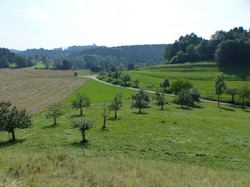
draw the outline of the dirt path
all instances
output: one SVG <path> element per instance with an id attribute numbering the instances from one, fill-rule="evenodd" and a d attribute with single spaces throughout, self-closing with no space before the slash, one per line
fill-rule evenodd
<path id="1" fill-rule="evenodd" d="M 116 85 L 100 80 L 96 77 L 99 75 L 95 75 L 91 76 L 83 76 L 89 78 L 90 78 L 99 82 L 109 85 L 123 88 L 137 91 L 140 89 L 136 88 L 126 87 L 124 86 Z M 225 105 L 236 107 L 241 107 L 241 105 L 235 105 L 228 103 L 220 102 L 220 104 Z M 213 103 L 217 104 L 217 101 L 213 101 L 202 99 L 200 99 L 200 101 L 205 102 Z M 146 90 L 145 90 L 146 92 L 151 93 L 156 93 L 156 91 Z M 176 96 L 173 94 L 164 94 L 170 96 Z M 247 108 L 249 108 L 248 106 Z"/>

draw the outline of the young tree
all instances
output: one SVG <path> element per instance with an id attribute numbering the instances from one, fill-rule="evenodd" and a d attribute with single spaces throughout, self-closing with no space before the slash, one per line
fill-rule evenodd
<path id="1" fill-rule="evenodd" d="M 119 71 L 115 71 L 112 75 L 113 78 L 116 79 L 116 85 L 119 78 L 120 78 L 121 72 Z"/>
<path id="2" fill-rule="evenodd" d="M 178 93 L 177 98 L 177 102 L 181 104 L 183 110 L 183 108 L 184 104 L 188 104 L 191 103 L 191 98 L 190 91 L 186 89 L 183 89 Z"/>
<path id="3" fill-rule="evenodd" d="M 235 103 L 234 98 L 234 97 L 237 93 L 238 90 L 234 88 L 232 89 L 228 89 L 225 91 L 227 94 L 232 96 L 232 103 L 234 104 Z"/>
<path id="4" fill-rule="evenodd" d="M 64 113 L 60 104 L 56 104 L 51 106 L 48 108 L 48 110 L 46 118 L 49 119 L 47 118 L 52 118 L 53 120 L 53 125 L 56 126 L 57 124 L 57 118 L 63 115 Z"/>
<path id="5" fill-rule="evenodd" d="M 86 119 L 81 119 L 77 121 L 76 121 L 71 122 L 73 123 L 73 127 L 75 128 L 79 128 L 77 129 L 81 132 L 82 136 L 82 141 L 80 142 L 85 143 L 87 142 L 85 135 L 85 131 L 90 129 L 94 127 L 93 126 L 94 121 L 92 119 L 88 118 Z"/>
<path id="6" fill-rule="evenodd" d="M 218 96 L 218 100 L 217 98 L 218 103 L 218 107 L 219 107 L 220 97 L 222 94 L 227 88 L 225 81 L 223 80 L 223 76 L 217 75 L 217 77 L 215 81 L 215 92 Z"/>
<path id="7" fill-rule="evenodd" d="M 108 106 L 109 110 L 114 110 L 115 112 L 115 119 L 117 119 L 117 112 L 122 106 L 122 94 L 121 92 L 117 92 L 117 93 L 114 99 L 110 105 Z"/>
<path id="8" fill-rule="evenodd" d="M 103 116 L 104 122 L 103 120 L 103 125 L 102 129 L 104 130 L 106 127 L 106 121 L 109 115 L 109 111 L 107 106 L 105 102 L 103 105 L 103 109 L 101 113 L 102 118 Z"/>
<path id="9" fill-rule="evenodd" d="M 237 94 L 242 101 L 242 109 L 244 109 L 245 101 L 245 99 L 248 99 L 250 95 L 250 90 L 247 84 L 243 84 L 238 90 Z"/>
<path id="10" fill-rule="evenodd" d="M 132 108 L 135 107 L 135 108 L 139 108 L 139 113 L 141 113 L 141 109 L 144 108 L 148 107 L 149 103 L 150 103 L 150 99 L 148 94 L 147 93 L 147 92 L 142 89 L 140 89 L 137 93 L 132 95 Z"/>
<path id="11" fill-rule="evenodd" d="M 126 84 L 124 85 L 127 86 L 127 82 L 130 81 L 132 81 L 131 76 L 129 74 L 125 74 L 125 75 L 121 77 L 122 81 Z"/>
<path id="12" fill-rule="evenodd" d="M 197 87 L 194 87 L 190 92 L 191 102 L 192 106 L 194 106 L 194 102 L 198 102 L 199 104 L 200 100 L 200 96 L 201 98 L 200 93 Z"/>
<path id="13" fill-rule="evenodd" d="M 84 114 L 83 113 L 83 108 L 86 108 L 90 106 L 90 98 L 85 94 L 83 92 L 81 93 L 78 92 L 76 96 L 75 100 L 72 101 L 72 104 L 73 108 L 80 109 L 80 115 Z"/>
<path id="14" fill-rule="evenodd" d="M 139 80 L 137 79 L 133 81 L 135 85 L 136 88 L 140 87 L 139 86 Z"/>
<path id="15" fill-rule="evenodd" d="M 162 83 L 160 83 L 160 87 L 164 88 L 164 93 L 166 93 L 167 89 L 168 86 L 169 88 L 170 84 L 169 78 L 166 77 Z"/>
<path id="16" fill-rule="evenodd" d="M 11 103 L 9 102 L 1 102 L 0 105 L 0 131 L 7 131 L 7 132 L 12 134 L 12 141 L 14 141 L 16 140 L 15 131 L 16 128 L 22 129 L 27 128 L 31 126 L 31 118 L 26 111 L 27 110 L 20 110 L 19 112 L 15 106 L 14 107 L 10 109 Z"/>
<path id="17" fill-rule="evenodd" d="M 155 97 L 153 98 L 157 101 L 156 102 L 155 104 L 159 106 L 161 106 L 161 110 L 164 110 L 164 105 L 167 104 L 168 104 L 168 102 L 164 96 L 164 93 L 160 94 L 162 93 L 157 92 Z"/>

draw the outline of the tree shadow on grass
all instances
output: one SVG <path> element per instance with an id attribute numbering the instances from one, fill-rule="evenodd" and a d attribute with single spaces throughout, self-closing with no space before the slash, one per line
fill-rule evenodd
<path id="1" fill-rule="evenodd" d="M 235 109 L 227 108 L 220 106 L 218 107 L 221 109 L 227 111 L 235 112 Z"/>
<path id="2" fill-rule="evenodd" d="M 50 125 L 41 127 L 43 129 L 52 129 L 58 127 L 59 124 L 54 125 L 54 124 Z"/>
<path id="3" fill-rule="evenodd" d="M 193 110 L 191 108 L 187 107 L 184 106 L 183 109 L 180 105 L 179 107 L 175 107 L 178 109 L 187 110 Z"/>
<path id="4" fill-rule="evenodd" d="M 85 115 L 76 114 L 69 117 L 72 118 L 70 119 L 75 118 L 85 117 Z"/>
<path id="5" fill-rule="evenodd" d="M 140 112 L 133 112 L 133 114 L 140 115 L 147 115 L 149 113 L 144 112 L 138 113 Z"/>
<path id="6" fill-rule="evenodd" d="M 81 142 L 74 142 L 71 144 L 73 147 L 82 148 L 89 148 L 90 147 L 90 143 L 89 145 L 88 141 L 84 142 L 80 141 Z"/>
<path id="7" fill-rule="evenodd" d="M 24 139 L 19 139 L 21 140 L 18 139 L 14 141 L 11 140 L 7 141 L 0 141 L 0 148 L 3 148 L 18 144 L 22 143 L 26 140 Z"/>
<path id="8" fill-rule="evenodd" d="M 108 120 L 115 121 L 122 119 L 120 118 L 122 117 L 114 118 L 116 117 L 111 117 L 109 118 L 108 119 Z"/>

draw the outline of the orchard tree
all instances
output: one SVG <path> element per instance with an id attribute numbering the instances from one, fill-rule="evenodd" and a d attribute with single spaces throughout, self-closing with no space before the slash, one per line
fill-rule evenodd
<path id="1" fill-rule="evenodd" d="M 109 110 L 114 110 L 115 112 L 115 119 L 117 119 L 117 111 L 120 110 L 121 106 L 122 108 L 122 94 L 121 92 L 117 92 L 117 93 L 114 99 L 110 105 L 108 106 Z"/>
<path id="2" fill-rule="evenodd" d="M 197 87 L 194 87 L 190 92 L 190 99 L 192 106 L 194 106 L 194 102 L 198 102 L 199 103 L 200 102 L 200 98 L 201 96 L 199 91 Z"/>
<path id="3" fill-rule="evenodd" d="M 223 74 L 222 76 L 218 75 L 217 76 L 217 77 L 215 81 L 215 92 L 218 96 L 218 100 L 217 98 L 218 103 L 218 107 L 219 107 L 220 97 L 224 92 L 227 88 L 226 83 L 223 78 Z"/>
<path id="4" fill-rule="evenodd" d="M 84 114 L 83 113 L 83 108 L 86 108 L 90 106 L 90 99 L 87 95 L 82 92 L 83 93 L 78 92 L 75 99 L 72 102 L 72 104 L 73 108 L 80 109 L 80 115 Z"/>
<path id="5" fill-rule="evenodd" d="M 232 103 L 234 104 L 235 103 L 234 98 L 234 97 L 237 93 L 238 90 L 234 88 L 232 89 L 228 89 L 225 91 L 227 94 L 232 96 Z"/>
<path id="6" fill-rule="evenodd" d="M 106 121 L 109 115 L 109 111 L 107 106 L 106 103 L 104 103 L 102 109 L 103 109 L 101 113 L 101 117 L 102 115 L 104 122 L 103 120 L 103 125 L 102 129 L 104 130 L 106 127 Z"/>
<path id="7" fill-rule="evenodd" d="M 117 84 L 119 77 L 120 79 L 121 72 L 119 71 L 115 71 L 112 75 L 113 78 L 116 79 L 116 84 Z"/>
<path id="8" fill-rule="evenodd" d="M 53 120 L 53 125 L 56 126 L 57 124 L 57 118 L 63 115 L 64 113 L 61 105 L 60 104 L 56 104 L 51 106 L 48 108 L 47 116 L 46 117 L 47 119 L 52 118 Z"/>
<path id="9" fill-rule="evenodd" d="M 139 108 L 139 113 L 142 113 L 141 110 L 143 108 L 149 107 L 148 106 L 150 102 L 150 99 L 148 93 L 142 89 L 140 89 L 137 93 L 132 95 L 132 108 L 135 107 L 135 108 Z"/>
<path id="10" fill-rule="evenodd" d="M 17 110 L 16 106 L 15 106 L 12 108 L 10 108 L 11 104 L 10 102 L 0 102 L 0 131 L 6 131 L 10 134 L 11 132 L 12 136 L 12 139 L 10 140 L 14 141 L 16 140 L 15 131 L 16 127 L 17 128 L 21 129 L 28 128 L 31 126 L 31 118 L 26 111 L 27 110 Z"/>
<path id="11" fill-rule="evenodd" d="M 80 142 L 85 143 L 87 142 L 85 134 L 85 131 L 90 129 L 94 127 L 93 126 L 94 121 L 90 118 L 85 118 L 87 119 L 82 119 L 75 121 L 71 122 L 73 123 L 73 128 L 76 128 L 81 132 L 82 136 L 82 141 Z"/>
<path id="12" fill-rule="evenodd" d="M 183 89 L 178 93 L 177 98 L 177 102 L 181 104 L 183 110 L 183 106 L 185 105 L 189 105 L 187 104 L 191 103 L 191 98 L 190 91 L 186 89 Z"/>
<path id="13" fill-rule="evenodd" d="M 135 85 L 136 88 L 140 87 L 139 86 L 139 80 L 137 79 L 133 81 Z"/>
<path id="14" fill-rule="evenodd" d="M 157 92 L 155 97 L 153 98 L 157 101 L 156 102 L 155 104 L 159 106 L 161 106 L 161 110 L 164 110 L 164 105 L 167 104 L 168 104 L 168 102 L 164 96 L 164 93 L 160 94 L 162 93 Z"/>
<path id="15" fill-rule="evenodd" d="M 242 85 L 238 90 L 237 94 L 242 101 L 241 104 L 242 102 L 242 109 L 244 109 L 245 101 L 245 99 L 247 103 L 247 100 L 250 96 L 250 90 L 247 84 L 246 83 Z"/>
<path id="16" fill-rule="evenodd" d="M 127 86 L 127 82 L 130 81 L 132 81 L 131 76 L 129 74 L 125 74 L 125 75 L 121 77 L 122 81 L 126 84 L 124 85 Z"/>
<path id="17" fill-rule="evenodd" d="M 169 78 L 166 77 L 162 83 L 160 83 L 160 87 L 164 88 L 164 93 L 166 93 L 167 89 L 168 86 L 169 88 L 170 84 Z"/>

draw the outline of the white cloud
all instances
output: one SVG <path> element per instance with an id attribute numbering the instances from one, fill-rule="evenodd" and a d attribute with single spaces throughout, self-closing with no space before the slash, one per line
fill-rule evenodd
<path id="1" fill-rule="evenodd" d="M 39 7 L 33 6 L 31 6 L 27 8 L 15 9 L 14 12 L 21 13 L 23 13 L 29 16 L 32 16 L 38 19 L 44 20 L 42 19 L 47 19 L 49 16 L 48 12 L 44 11 L 46 10 L 40 9 Z"/>

